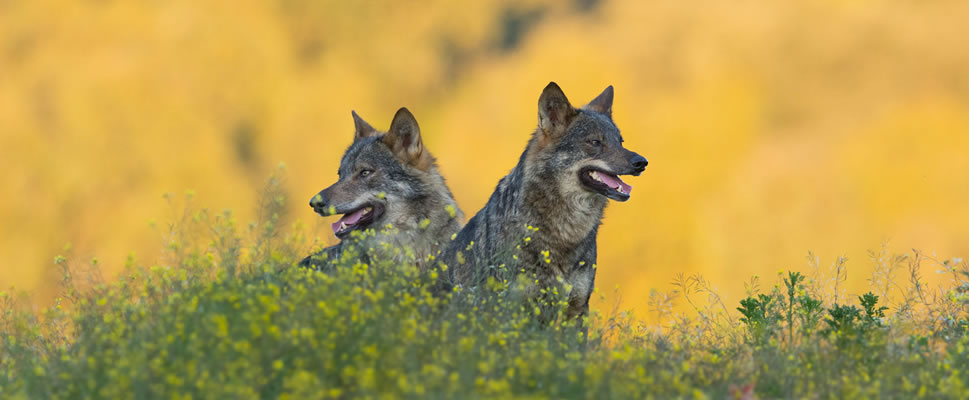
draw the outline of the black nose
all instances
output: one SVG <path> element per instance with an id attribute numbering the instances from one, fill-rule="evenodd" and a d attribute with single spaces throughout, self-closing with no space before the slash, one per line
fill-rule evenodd
<path id="1" fill-rule="evenodd" d="M 309 204 L 313 209 L 322 208 L 326 205 L 326 200 L 324 194 L 321 192 L 311 197 Z"/>
<path id="2" fill-rule="evenodd" d="M 648 163 L 647 159 L 639 155 L 636 155 L 636 156 L 632 158 L 631 163 L 637 170 L 638 172 L 642 172 L 648 164 Z"/>

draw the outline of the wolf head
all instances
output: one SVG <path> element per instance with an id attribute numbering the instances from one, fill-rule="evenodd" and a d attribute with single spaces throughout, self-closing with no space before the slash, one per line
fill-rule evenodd
<path id="1" fill-rule="evenodd" d="M 638 154 L 623 147 L 623 139 L 611 116 L 614 89 L 610 86 L 583 108 L 574 108 L 556 83 L 550 82 L 539 98 L 539 125 L 530 144 L 529 156 L 536 171 L 531 171 L 530 175 L 547 179 L 551 178 L 564 194 L 592 194 L 619 201 L 629 200 L 632 187 L 621 180 L 620 175 L 639 175 L 647 165 L 647 160 Z"/>
<path id="2" fill-rule="evenodd" d="M 458 213 L 453 198 L 435 164 L 435 159 L 423 145 L 418 124 L 414 116 L 405 108 L 401 108 L 397 112 L 387 133 L 379 132 L 352 111 L 355 127 L 354 140 L 343 156 L 338 172 L 339 180 L 314 196 L 310 201 L 310 206 L 319 214 L 323 216 L 342 214 L 341 218 L 331 226 L 337 238 L 344 239 L 352 232 L 370 227 L 380 228 L 390 224 L 400 230 L 415 229 L 419 226 L 426 228 L 428 223 L 421 225 L 424 220 L 434 221 L 435 214 L 445 213 L 449 204 Z"/>

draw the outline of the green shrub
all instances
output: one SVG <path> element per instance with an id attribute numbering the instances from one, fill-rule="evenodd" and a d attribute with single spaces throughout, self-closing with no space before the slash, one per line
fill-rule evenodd
<path id="1" fill-rule="evenodd" d="M 661 322 L 650 326 L 623 312 L 595 313 L 583 324 L 563 318 L 565 294 L 552 294 L 553 307 L 541 307 L 522 299 L 530 278 L 494 280 L 475 288 L 458 288 L 444 296 L 431 293 L 438 271 L 420 274 L 415 267 L 393 263 L 395 248 L 367 249 L 369 263 L 361 263 L 356 252 L 345 253 L 332 274 L 294 268 L 294 262 L 310 251 L 298 224 L 284 233 L 277 227 L 285 200 L 269 188 L 262 218 L 242 233 L 230 213 L 185 212 L 164 233 L 169 245 L 158 266 L 142 267 L 132 259 L 123 273 L 107 284 L 97 279 L 97 261 L 84 271 L 61 256 L 55 261 L 64 268 L 64 296 L 51 307 L 36 313 L 26 307 L 28 300 L 7 291 L 0 295 L 3 311 L 0 323 L 0 398 L 168 398 L 189 399 L 262 398 L 715 398 L 965 398 L 969 393 L 966 323 L 966 263 L 940 262 L 953 276 L 953 286 L 932 298 L 917 278 L 892 313 L 873 292 L 859 296 L 857 305 L 824 301 L 826 287 L 794 271 L 780 277 L 781 284 L 762 294 L 754 283 L 734 315 L 700 275 L 679 279 L 672 294 L 653 293 L 650 300 Z M 681 299 L 694 310 L 689 313 L 673 313 L 673 303 Z M 924 260 L 917 254 L 908 258 L 912 277 Z M 707 303 L 694 300 L 700 293 L 707 295 Z"/>

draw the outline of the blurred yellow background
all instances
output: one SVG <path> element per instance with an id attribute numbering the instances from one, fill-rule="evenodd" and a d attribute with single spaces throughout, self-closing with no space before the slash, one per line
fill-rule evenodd
<path id="1" fill-rule="evenodd" d="M 779 269 L 806 269 L 805 254 L 813 250 L 825 265 L 847 254 L 852 287 L 861 290 L 873 267 L 866 253 L 887 243 L 894 252 L 917 248 L 946 258 L 969 254 L 969 1 L 676 1 L 593 0 L 371 1 L 16 1 L 0 1 L 0 189 L 0 285 L 51 294 L 58 279 L 51 261 L 69 241 L 77 258 L 99 257 L 108 271 L 118 271 L 130 251 L 146 262 L 154 261 L 161 243 L 148 221 L 168 221 L 171 212 L 160 194 L 196 189 L 201 205 L 236 210 L 244 222 L 253 216 L 260 187 L 279 161 L 288 164 L 289 218 L 307 221 L 324 242 L 333 239 L 327 225 L 305 205 L 310 196 L 335 181 L 338 162 L 352 135 L 351 108 L 380 129 L 386 129 L 396 108 L 407 105 L 419 119 L 426 146 L 435 154 L 463 210 L 470 218 L 484 203 L 497 182 L 514 165 L 535 125 L 539 92 L 551 80 L 558 82 L 575 105 L 585 104 L 610 83 L 617 89 L 613 115 L 630 148 L 649 158 L 647 173 L 626 181 L 636 187 L 630 202 L 610 205 L 599 239 L 600 267 L 596 285 L 607 293 L 619 284 L 625 306 L 643 313 L 650 288 L 668 290 L 675 273 L 703 273 L 733 303 L 743 295 L 743 283 L 751 274 L 772 275 Z"/>

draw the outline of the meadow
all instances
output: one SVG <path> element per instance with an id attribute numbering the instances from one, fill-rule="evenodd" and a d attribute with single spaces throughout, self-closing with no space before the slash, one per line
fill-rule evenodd
<path id="1" fill-rule="evenodd" d="M 412 266 L 394 264 L 392 247 L 371 254 L 370 263 L 359 262 L 359 252 L 345 252 L 332 275 L 294 267 L 308 244 L 303 226 L 280 226 L 279 213 L 286 201 L 275 178 L 263 195 L 261 219 L 241 226 L 230 211 L 217 213 L 195 206 L 191 198 L 173 200 L 175 219 L 165 225 L 166 251 L 156 265 L 131 259 L 118 278 L 102 279 L 96 260 L 55 259 L 62 271 L 61 294 L 53 306 L 37 311 L 23 294 L 0 292 L 3 313 L 0 317 L 0 397 L 7 399 L 146 398 L 186 399 L 499 398 L 635 398 L 746 399 L 965 398 L 969 393 L 969 264 L 961 260 L 935 260 L 918 253 L 886 257 L 878 268 L 884 281 L 872 281 L 870 291 L 856 297 L 842 294 L 847 265 L 840 261 L 829 278 L 816 271 L 779 271 L 776 277 L 750 279 L 745 300 L 726 304 L 703 276 L 693 275 L 677 280 L 667 293 L 653 295 L 650 302 L 660 324 L 647 324 L 618 308 L 594 311 L 586 321 L 564 319 L 566 293 L 553 294 L 551 307 L 541 306 L 520 297 L 528 278 L 492 279 L 484 285 L 433 296 L 431 290 L 437 271 L 421 274 Z M 920 275 L 928 269 L 942 269 L 949 277 L 943 286 L 928 286 Z M 887 291 L 897 292 L 903 300 L 888 306 L 884 300 Z M 689 312 L 673 311 L 676 301 L 688 305 Z"/>
<path id="2" fill-rule="evenodd" d="M 231 208 L 244 220 L 256 218 L 256 196 L 268 173 L 280 160 L 289 166 L 285 223 L 305 222 L 308 237 L 331 243 L 330 220 L 316 217 L 305 201 L 333 182 L 340 155 L 352 139 L 351 109 L 378 128 L 386 129 L 396 108 L 406 106 L 417 115 L 428 150 L 433 152 L 461 208 L 469 217 L 484 204 L 498 180 L 514 166 L 536 124 L 536 99 L 548 81 L 557 81 L 575 104 L 584 104 L 610 84 L 616 88 L 614 116 L 628 147 L 651 161 L 645 175 L 628 180 L 636 188 L 631 201 L 608 207 L 601 235 L 599 286 L 610 292 L 619 285 L 625 307 L 648 319 L 648 292 L 663 288 L 679 274 L 707 276 L 732 303 L 743 298 L 746 277 L 799 267 L 810 250 L 826 265 L 846 255 L 853 263 L 847 286 L 851 294 L 865 293 L 873 268 L 866 251 L 886 244 L 890 252 L 922 251 L 941 259 L 969 255 L 969 156 L 969 53 L 962 51 L 969 4 L 959 0 L 802 0 L 786 2 L 583 0 L 484 0 L 473 4 L 435 0 L 411 6 L 383 0 L 354 3 L 303 0 L 208 2 L 185 0 L 149 2 L 0 1 L 0 287 L 28 290 L 45 306 L 57 295 L 60 270 L 50 262 L 68 242 L 80 258 L 98 257 L 106 277 L 122 272 L 128 254 L 149 260 L 166 245 L 149 225 L 169 217 L 162 193 L 198 190 L 200 204 L 213 209 Z"/>
<path id="3" fill-rule="evenodd" d="M 130 2 L 120 1 L 0 1 L 0 398 L 763 398 L 968 398 L 969 264 L 969 197 L 969 52 L 964 51 L 969 3 L 961 0 L 804 0 L 773 2 L 722 0 L 592 0 L 372 1 L 262 0 Z M 394 110 L 406 105 L 420 122 L 422 136 L 466 216 L 474 215 L 516 161 L 535 127 L 538 95 L 549 81 L 558 82 L 577 106 L 611 85 L 617 88 L 613 114 L 628 146 L 651 161 L 628 202 L 609 205 L 600 231 L 594 312 L 582 327 L 523 301 L 515 278 L 437 298 L 428 291 L 432 277 L 378 258 L 367 265 L 349 254 L 333 276 L 291 268 L 294 261 L 336 240 L 328 227 L 334 218 L 319 218 L 305 203 L 335 180 L 337 165 L 353 134 L 352 109 L 379 129 L 387 129 Z M 265 185 L 266 174 L 281 161 L 288 167 Z"/>

